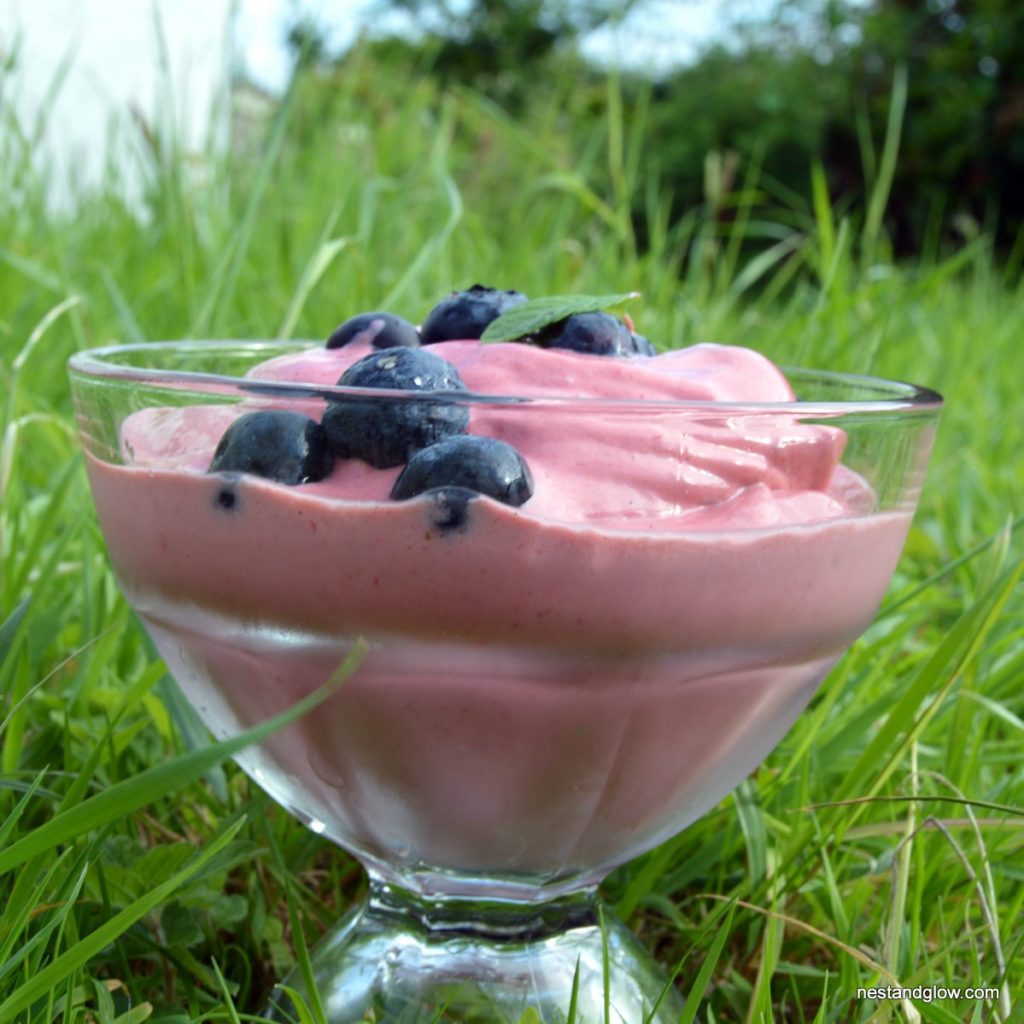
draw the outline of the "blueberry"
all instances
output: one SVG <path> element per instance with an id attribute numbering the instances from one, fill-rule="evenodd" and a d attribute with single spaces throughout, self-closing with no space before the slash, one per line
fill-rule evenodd
<path id="1" fill-rule="evenodd" d="M 351 317 L 335 329 L 325 344 L 327 349 L 339 348 L 352 342 L 369 341 L 375 349 L 380 350 L 397 347 L 418 347 L 420 343 L 419 335 L 415 327 L 406 320 L 391 313 L 379 312 L 370 312 Z"/>
<path id="2" fill-rule="evenodd" d="M 500 290 L 477 284 L 465 291 L 455 291 L 435 306 L 428 314 L 421 328 L 421 337 L 424 344 L 430 344 L 447 340 L 478 339 L 490 323 L 507 310 L 523 305 L 527 300 L 526 295 L 514 290 Z"/>
<path id="3" fill-rule="evenodd" d="M 636 354 L 644 356 L 653 356 L 657 355 L 657 351 L 648 338 L 635 332 L 632 333 L 633 346 L 633 350 Z"/>
<path id="4" fill-rule="evenodd" d="M 467 526 L 469 518 L 470 503 L 478 497 L 477 493 L 466 488 L 453 486 L 436 488 L 427 492 L 432 504 L 429 516 L 431 525 L 442 533 L 460 532 Z"/>
<path id="5" fill-rule="evenodd" d="M 544 330 L 538 340 L 543 347 L 565 349 L 606 356 L 621 356 L 633 354 L 637 351 L 632 332 L 619 318 L 604 312 L 589 312 L 576 314 L 554 324 Z"/>
<path id="6" fill-rule="evenodd" d="M 465 405 L 456 402 L 399 397 L 375 399 L 333 396 L 321 421 L 334 453 L 345 458 L 358 458 L 377 468 L 390 468 L 404 463 L 416 452 L 450 435 L 463 433 L 468 423 L 469 413 Z M 465 387 L 455 367 L 445 360 L 420 348 L 394 348 L 368 354 L 348 368 L 336 382 L 341 386 L 414 392 L 465 391 Z"/>
<path id="7" fill-rule="evenodd" d="M 447 491 L 461 489 L 489 496 L 512 506 L 522 505 L 533 494 L 533 481 L 529 467 L 515 448 L 503 441 L 478 435 L 464 435 L 439 441 L 415 454 L 394 483 L 390 497 L 395 500 L 402 500 L 441 488 Z"/>
<path id="8" fill-rule="evenodd" d="M 215 498 L 216 504 L 221 508 L 228 511 L 234 510 L 238 503 L 238 494 L 236 482 L 233 478 L 235 474 L 224 474 L 228 478 L 223 484 L 218 491 Z"/>
<path id="9" fill-rule="evenodd" d="M 333 458 L 324 430 L 315 421 L 299 413 L 278 410 L 253 412 L 242 415 L 228 427 L 217 446 L 210 467 L 209 472 L 239 472 L 253 474 L 286 484 L 293 485 L 320 480 L 329 474 L 333 465 Z M 226 507 L 233 506 L 233 498 L 226 498 L 220 502 Z"/>

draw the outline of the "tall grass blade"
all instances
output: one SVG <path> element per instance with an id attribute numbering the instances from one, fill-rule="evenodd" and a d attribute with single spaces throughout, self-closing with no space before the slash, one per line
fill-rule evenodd
<path id="1" fill-rule="evenodd" d="M 72 973 L 83 967 L 94 957 L 135 923 L 165 900 L 218 853 L 228 845 L 244 824 L 244 818 L 240 818 L 229 825 L 201 852 L 170 878 L 127 906 L 110 920 L 59 956 L 13 992 L 0 1006 L 0 1024 L 18 1021 L 18 1015 L 33 1005 L 37 1000 L 53 990 Z"/>
<path id="2" fill-rule="evenodd" d="M 233 296 L 242 267 L 253 238 L 260 210 L 271 184 L 271 174 L 283 147 L 290 118 L 295 85 L 294 80 L 277 109 L 264 153 L 259 165 L 236 232 L 230 244 L 226 246 L 218 265 L 209 278 L 209 288 L 199 312 L 188 333 L 193 337 L 207 337 L 216 322 L 220 310 Z"/>
<path id="3" fill-rule="evenodd" d="M 696 1019 L 702 1000 L 717 966 L 726 942 L 731 933 L 736 904 L 732 902 L 729 906 L 724 918 L 717 931 L 686 998 L 683 1011 L 679 1019 L 679 1024 L 692 1024 Z"/>
<path id="4" fill-rule="evenodd" d="M 345 659 L 341 666 L 324 685 L 280 714 L 234 737 L 155 766 L 65 810 L 0 852 L 0 873 L 12 870 L 32 857 L 86 832 L 97 829 L 191 782 L 209 769 L 251 745 L 257 743 L 316 708 L 333 694 L 357 668 L 365 648 L 360 644 Z"/>
<path id="5" fill-rule="evenodd" d="M 306 267 L 284 317 L 276 333 L 278 339 L 287 339 L 291 337 L 307 301 L 312 291 L 338 255 L 355 240 L 351 237 L 334 238 L 321 241 Z M 326 232 L 333 228 L 332 219 L 336 221 L 336 217 L 328 219 L 330 227 Z"/>
<path id="6" fill-rule="evenodd" d="M 872 778 L 869 795 L 874 795 L 894 772 L 906 752 L 939 710 L 945 698 L 977 653 L 1019 583 L 1024 566 L 1022 562 L 1007 569 L 1000 580 L 967 609 L 923 667 L 856 762 L 835 796 L 841 800 L 860 787 L 864 778 Z M 858 815 L 856 810 L 845 822 L 851 826 Z M 930 702 L 922 711 L 918 711 L 930 696 Z M 895 742 L 902 732 L 902 741 Z"/>
<path id="7" fill-rule="evenodd" d="M 904 115 L 907 101 L 908 73 L 906 64 L 900 63 L 895 68 L 886 131 L 877 179 L 873 183 L 869 199 L 864 228 L 863 246 L 865 262 L 870 265 L 876 258 L 876 247 L 896 168 Z"/>

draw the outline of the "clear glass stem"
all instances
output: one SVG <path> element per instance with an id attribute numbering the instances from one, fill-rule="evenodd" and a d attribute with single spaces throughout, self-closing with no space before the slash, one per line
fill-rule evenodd
<path id="1" fill-rule="evenodd" d="M 327 1024 L 608 1024 L 676 1024 L 683 1004 L 665 975 L 643 949 L 626 926 L 600 904 L 591 888 L 540 903 L 426 898 L 371 877 L 368 896 L 312 954 L 312 967 Z M 275 991 L 272 1020 L 297 1019 L 291 999 L 279 989 Z M 297 971 L 283 985 L 304 990 Z"/>

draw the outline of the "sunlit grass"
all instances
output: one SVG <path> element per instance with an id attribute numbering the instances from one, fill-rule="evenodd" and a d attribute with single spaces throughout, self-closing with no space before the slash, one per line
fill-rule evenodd
<path id="1" fill-rule="evenodd" d="M 281 109 L 252 155 L 211 158 L 199 177 L 183 155 L 145 165 L 146 203 L 135 211 L 108 187 L 65 216 L 49 213 L 20 146 L 4 144 L 0 178 L 0 389 L 3 398 L 0 534 L 0 1022 L 240 1020 L 258 1012 L 270 987 L 361 892 L 362 877 L 352 861 L 275 809 L 206 737 L 130 614 L 109 573 L 74 438 L 64 361 L 90 344 L 183 337 L 325 336 L 347 314 L 385 306 L 416 320 L 448 289 L 480 281 L 537 295 L 638 289 L 637 328 L 664 348 L 708 339 L 752 345 L 781 363 L 890 375 L 936 387 L 948 398 L 925 498 L 880 619 L 835 670 L 779 749 L 722 805 L 685 833 L 611 876 L 605 894 L 676 977 L 692 1020 L 865 1021 L 871 1019 L 1018 1020 L 1024 949 L 1024 612 L 1020 599 L 1022 287 L 976 238 L 923 265 L 892 266 L 879 217 L 884 180 L 867 210 L 839 219 L 819 178 L 812 208 L 766 206 L 756 174 L 723 191 L 720 162 L 709 156 L 707 205 L 670 224 L 667 199 L 643 171 L 643 123 L 614 121 L 576 152 L 558 128 L 556 104 L 520 125 L 478 97 L 415 83 L 368 100 L 364 68 L 323 94 L 306 85 Z M 994 1003 L 874 1006 L 855 997 L 858 986 L 890 984 L 1006 986 Z"/>

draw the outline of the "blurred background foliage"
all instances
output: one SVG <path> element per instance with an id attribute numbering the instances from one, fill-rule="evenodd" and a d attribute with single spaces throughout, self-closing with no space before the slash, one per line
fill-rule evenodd
<path id="1" fill-rule="evenodd" d="M 618 88 L 610 95 L 606 70 L 581 57 L 580 38 L 644 5 L 644 0 L 475 0 L 455 6 L 446 0 L 381 0 L 380 14 L 402 12 L 412 31 L 382 36 L 371 27 L 346 53 L 330 53 L 325 27 L 309 19 L 294 22 L 289 39 L 303 83 L 300 107 L 312 132 L 331 116 L 331 97 L 357 89 L 374 112 L 386 118 L 389 101 L 420 89 L 427 107 L 438 101 L 439 92 L 464 87 L 487 98 L 529 129 L 536 140 L 575 167 L 590 154 L 608 154 L 609 103 L 624 105 L 622 121 L 644 137 L 632 184 L 635 230 L 642 246 L 648 227 L 643 208 L 653 190 L 667 199 L 673 221 L 701 204 L 718 203 L 717 216 L 727 222 L 736 203 L 764 212 L 762 232 L 771 235 L 812 215 L 812 167 L 820 160 L 834 209 L 864 218 L 880 168 L 887 127 L 898 128 L 899 150 L 883 222 L 891 256 L 933 258 L 984 233 L 1003 257 L 1019 259 L 1024 211 L 1024 3 L 1008 0 L 782 0 L 737 23 L 732 32 L 682 67 L 641 70 L 623 53 Z M 589 183 L 613 194 L 615 168 L 594 165 Z M 742 181 L 756 182 L 757 196 L 742 193 Z"/>

